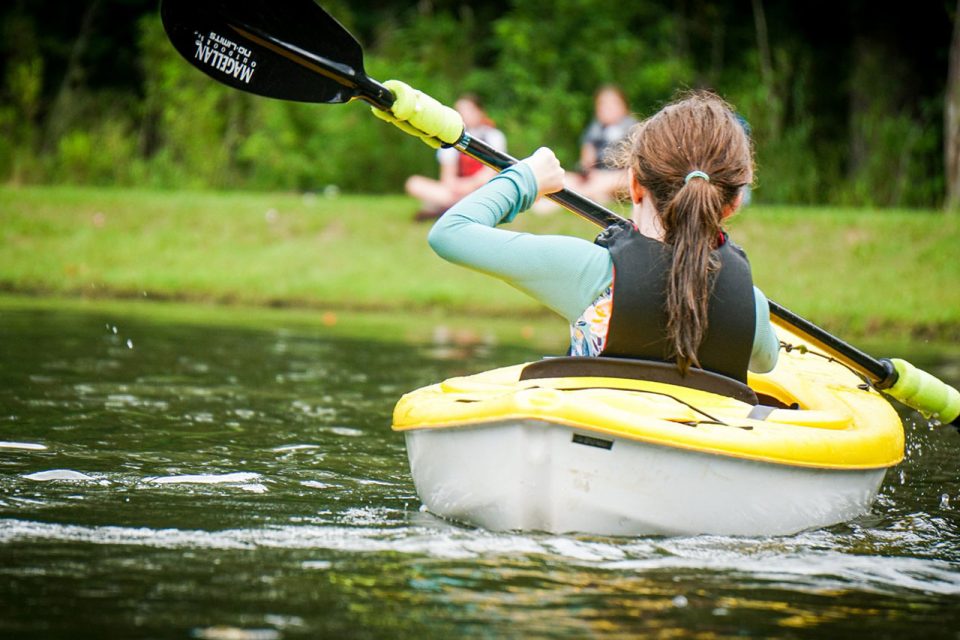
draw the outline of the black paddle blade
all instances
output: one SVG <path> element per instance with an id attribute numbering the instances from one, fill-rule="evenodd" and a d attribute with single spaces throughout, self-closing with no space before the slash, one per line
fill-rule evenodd
<path id="1" fill-rule="evenodd" d="M 160 11 L 163 25 L 174 47 L 188 62 L 219 82 L 240 90 L 277 99 L 319 103 L 341 103 L 362 95 L 370 81 L 364 74 L 362 50 L 359 44 L 345 28 L 312 0 L 162 0 Z"/>

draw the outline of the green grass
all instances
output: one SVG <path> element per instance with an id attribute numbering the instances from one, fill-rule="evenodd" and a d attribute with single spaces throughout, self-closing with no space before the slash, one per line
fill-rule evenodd
<path id="1" fill-rule="evenodd" d="M 546 353 L 560 353 L 568 344 L 564 323 L 560 318 L 543 315 L 519 319 L 515 318 L 449 313 L 440 308 L 424 313 L 411 314 L 296 308 L 276 308 L 238 304 L 225 305 L 190 302 L 74 297 L 46 296 L 40 297 L 7 293 L 0 295 L 0 327 L 4 312 L 21 310 L 88 313 L 117 319 L 116 324 L 134 318 L 166 324 L 227 327 L 259 330 L 280 329 L 297 333 L 412 344 L 430 344 L 455 349 L 467 349 L 487 345 L 513 345 L 536 349 Z"/>
<path id="2" fill-rule="evenodd" d="M 417 204 L 405 197 L 342 196 L 330 198 L 273 193 L 169 192 L 50 187 L 0 189 L 0 287 L 13 292 L 61 296 L 120 297 L 311 308 L 343 312 L 371 310 L 535 318 L 548 314 L 533 301 L 494 279 L 447 264 L 434 255 L 424 242 L 429 226 L 410 222 Z M 750 255 L 756 281 L 771 299 L 832 330 L 859 336 L 930 336 L 954 338 L 960 334 L 960 265 L 956 258 L 960 229 L 960 218 L 929 211 L 871 211 L 852 209 L 751 206 L 734 220 L 731 233 Z M 565 233 L 591 239 L 597 229 L 573 215 L 558 213 L 548 216 L 525 215 L 513 228 L 539 233 Z"/>
<path id="3" fill-rule="evenodd" d="M 960 239 L 960 218 L 933 211 L 907 210 L 868 211 L 859 209 L 779 207 L 758 207 L 737 218 L 732 231 L 750 255 L 756 282 L 771 298 L 816 322 L 832 323 L 859 334 L 909 329 L 917 336 L 932 335 L 955 337 L 960 333 L 960 263 L 956 260 Z"/>

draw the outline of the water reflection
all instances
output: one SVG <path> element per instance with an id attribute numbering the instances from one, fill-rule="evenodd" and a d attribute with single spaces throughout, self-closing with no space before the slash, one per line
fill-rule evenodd
<path id="1" fill-rule="evenodd" d="M 960 625 L 960 494 L 958 436 L 914 418 L 909 425 L 907 460 L 888 475 L 873 513 L 850 523 L 787 537 L 614 538 L 493 533 L 445 522 L 421 511 L 409 476 L 402 438 L 389 431 L 391 407 L 402 392 L 443 378 L 539 357 L 536 351 L 500 345 L 484 334 L 444 335 L 421 344 L 353 340 L 328 336 L 322 323 L 315 330 L 243 329 L 123 320 L 91 314 L 3 311 L 0 344 L 0 635 L 66 635 L 81 628 L 91 635 L 224 638 L 355 637 L 576 637 L 641 635 L 795 637 L 864 634 L 951 637 Z M 957 363 L 933 361 L 917 363 L 947 378 Z"/>

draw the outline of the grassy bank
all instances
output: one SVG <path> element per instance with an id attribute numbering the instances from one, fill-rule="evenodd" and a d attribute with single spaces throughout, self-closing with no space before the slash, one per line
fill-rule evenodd
<path id="1" fill-rule="evenodd" d="M 42 296 L 0 293 L 0 327 L 4 326 L 4 313 L 22 311 L 60 314 L 97 315 L 107 321 L 107 329 L 116 325 L 121 331 L 133 320 L 166 325 L 211 326 L 256 330 L 272 330 L 315 336 L 424 345 L 458 356 L 494 345 L 530 348 L 546 353 L 558 353 L 566 349 L 568 341 L 564 322 L 555 316 L 539 315 L 524 318 L 457 314 L 438 309 L 423 313 L 391 313 L 305 308 L 278 308 L 237 304 L 224 305 L 211 303 L 78 297 Z M 916 351 L 916 345 L 912 344 L 895 352 Z M 943 350 L 943 345 L 935 344 L 937 354 Z M 889 351 L 890 343 L 882 343 Z"/>
<path id="2" fill-rule="evenodd" d="M 394 310 L 533 317 L 546 313 L 533 301 L 495 280 L 448 264 L 433 255 L 424 242 L 429 226 L 410 222 L 416 203 L 404 197 L 318 196 L 286 194 L 165 192 L 60 188 L 0 188 L 0 287 L 10 291 L 86 297 L 128 297 L 304 307 L 340 312 L 354 310 Z M 933 335 L 947 339 L 960 335 L 960 266 L 955 255 L 960 239 L 960 219 L 926 211 L 882 211 L 818 208 L 755 207 L 748 208 L 731 226 L 735 238 L 750 254 L 757 283 L 774 300 L 832 330 L 855 336 Z M 540 233 L 563 233 L 592 238 L 596 228 L 572 215 L 557 213 L 547 217 L 527 216 L 513 228 Z"/>

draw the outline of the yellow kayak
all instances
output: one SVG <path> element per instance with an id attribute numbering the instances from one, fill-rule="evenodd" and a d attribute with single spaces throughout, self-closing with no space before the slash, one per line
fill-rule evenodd
<path id="1" fill-rule="evenodd" d="M 427 509 L 440 516 L 497 530 L 532 530 L 620 535 L 709 533 L 743 535 L 784 534 L 845 521 L 869 511 L 886 469 L 902 461 L 905 440 L 901 420 L 890 404 L 848 367 L 823 355 L 780 326 L 780 340 L 787 345 L 772 373 L 749 376 L 747 385 L 702 371 L 683 379 L 672 365 L 600 358 L 554 358 L 447 380 L 404 395 L 395 407 L 393 428 L 405 434 L 413 479 Z"/>

